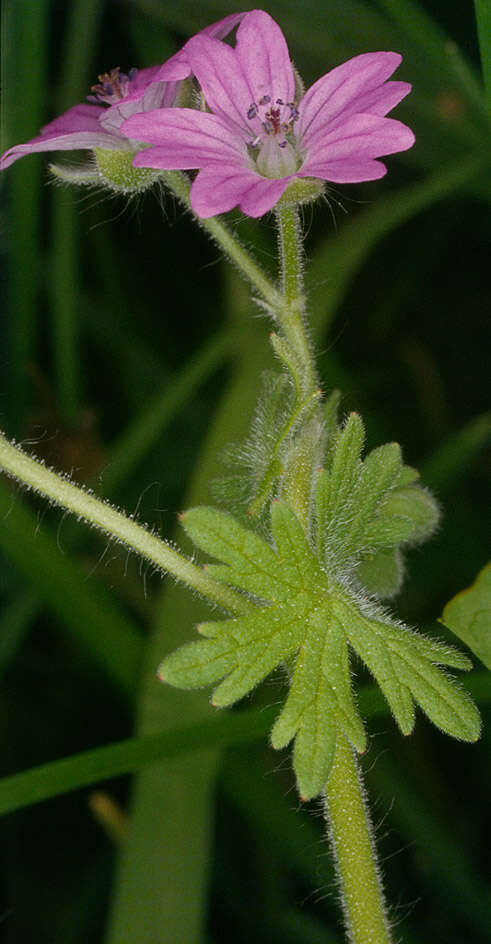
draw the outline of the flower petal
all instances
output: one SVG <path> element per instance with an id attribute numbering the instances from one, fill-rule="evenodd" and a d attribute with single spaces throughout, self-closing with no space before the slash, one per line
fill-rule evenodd
<path id="1" fill-rule="evenodd" d="M 134 115 L 122 124 L 122 131 L 135 140 L 147 142 L 156 146 L 141 151 L 134 160 L 134 165 L 142 167 L 158 167 L 166 169 L 192 169 L 215 164 L 236 164 L 239 171 L 247 166 L 249 160 L 245 145 L 218 116 L 191 109 L 170 108 Z"/>
<path id="2" fill-rule="evenodd" d="M 254 100 L 254 93 L 249 76 L 245 74 L 236 51 L 222 42 L 207 36 L 200 35 L 191 39 L 187 46 L 189 61 L 193 72 L 202 88 L 205 99 L 212 112 L 219 115 L 226 121 L 236 126 L 238 133 L 242 136 L 250 136 L 251 132 L 248 125 L 247 114 L 251 104 Z"/>
<path id="3" fill-rule="evenodd" d="M 332 122 L 344 111 L 347 115 L 364 110 L 359 104 L 363 105 L 363 98 L 370 92 L 379 87 L 390 77 L 403 59 L 399 54 L 392 52 L 377 52 L 362 54 L 340 65 L 318 80 L 307 92 L 299 105 L 300 117 L 298 131 L 302 136 L 304 142 L 307 146 L 311 134 L 316 133 L 320 127 Z"/>
<path id="4" fill-rule="evenodd" d="M 160 80 L 178 80 L 186 78 L 191 74 L 191 68 L 187 53 L 187 42 L 182 49 L 159 67 L 157 78 Z M 243 18 L 246 13 L 240 13 L 236 14 L 232 14 L 210 25 L 202 30 L 198 35 L 206 35 L 220 39 L 226 37 Z"/>
<path id="5" fill-rule="evenodd" d="M 192 185 L 190 196 L 193 209 L 203 219 L 223 213 L 239 205 L 244 213 L 256 218 L 267 212 L 275 205 L 291 179 L 271 180 L 259 176 L 252 170 L 245 169 L 239 170 L 235 167 L 220 166 L 201 170 Z"/>
<path id="6" fill-rule="evenodd" d="M 39 136 L 23 144 L 16 145 L 5 152 L 0 161 L 0 170 L 4 169 L 20 158 L 28 154 L 56 150 L 67 150 L 90 149 L 97 147 L 112 149 L 128 149 L 129 145 L 125 138 L 107 133 L 100 127 L 99 116 L 105 109 L 92 105 L 80 104 L 72 108 L 42 128 Z"/>
<path id="7" fill-rule="evenodd" d="M 413 132 L 404 124 L 396 120 L 372 115 L 356 114 L 337 124 L 332 130 L 321 129 L 319 133 L 310 138 L 307 157 L 301 169 L 304 175 L 316 176 L 318 166 L 342 160 L 353 161 L 364 161 L 405 150 L 411 147 L 415 140 Z"/>
<path id="8" fill-rule="evenodd" d="M 174 104 L 179 83 L 175 82 L 159 82 L 153 81 L 106 109 L 101 117 L 100 122 L 104 129 L 113 132 L 119 133 L 122 122 L 133 114 L 152 111 L 159 108 L 170 107 Z M 154 70 L 142 70 L 148 72 Z"/>
<path id="9" fill-rule="evenodd" d="M 354 157 L 349 160 L 319 162 L 310 166 L 307 174 L 304 170 L 297 172 L 297 177 L 317 177 L 335 183 L 355 183 L 379 179 L 387 174 L 387 168 L 380 161 L 358 159 Z"/>
<path id="10" fill-rule="evenodd" d="M 285 38 L 280 28 L 270 15 L 263 11 L 259 10 L 250 13 L 243 20 L 237 32 L 236 54 L 245 75 L 249 77 L 252 96 L 250 102 L 259 102 L 263 95 L 270 95 L 274 103 L 279 98 L 285 103 L 293 101 L 295 93 L 295 81 L 289 53 Z"/>

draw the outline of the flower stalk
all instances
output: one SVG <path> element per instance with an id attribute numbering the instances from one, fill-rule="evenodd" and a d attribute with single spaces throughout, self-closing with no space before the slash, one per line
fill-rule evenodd
<path id="1" fill-rule="evenodd" d="M 342 732 L 338 731 L 334 761 L 325 790 L 324 813 L 327 823 L 340 884 L 347 933 L 352 944 L 390 944 L 391 938 L 384 903 L 380 874 L 378 869 L 369 815 L 357 763 L 352 749 Z"/>
<path id="2" fill-rule="evenodd" d="M 40 462 L 28 456 L 17 447 L 12 445 L 0 433 L 0 469 L 24 485 L 40 493 L 53 502 L 107 534 L 110 538 L 122 543 L 153 564 L 160 570 L 168 573 L 215 604 L 232 613 L 248 613 L 250 605 L 244 597 L 215 580 L 168 544 L 157 537 L 115 508 L 47 468 Z"/>
<path id="3" fill-rule="evenodd" d="M 386 916 L 382 888 L 360 772 L 351 746 L 342 731 L 338 730 L 333 767 L 325 788 L 324 812 L 332 842 L 333 853 L 338 873 L 343 910 L 350 941 L 354 944 L 391 944 Z M 284 307 L 277 313 L 287 342 L 295 353 L 294 361 L 301 365 L 300 389 L 306 395 L 316 389 L 317 376 L 312 348 L 305 326 L 305 303 L 302 277 L 303 245 L 298 206 L 287 206 L 276 209 L 279 237 L 282 291 L 284 295 Z M 316 472 L 316 456 L 320 440 L 320 424 L 314 415 L 300 432 L 290 471 L 286 475 L 284 489 L 301 522 L 307 531 L 310 503 Z"/>

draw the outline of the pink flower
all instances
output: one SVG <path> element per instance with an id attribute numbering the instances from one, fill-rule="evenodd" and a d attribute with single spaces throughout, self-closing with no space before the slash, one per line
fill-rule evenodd
<path id="1" fill-rule="evenodd" d="M 157 109 L 166 109 L 176 104 L 181 80 L 190 75 L 191 68 L 185 52 L 187 45 L 166 63 L 141 70 L 133 69 L 126 75 L 117 68 L 99 76 L 99 83 L 92 87 L 93 94 L 87 98 L 91 104 L 78 104 L 42 128 L 39 136 L 24 144 L 16 145 L 5 152 L 0 161 L 0 171 L 25 155 L 36 152 L 101 148 L 107 150 L 137 151 L 141 146 L 140 142 L 131 139 L 120 130 L 123 121 L 136 113 L 144 113 Z M 245 14 L 235 14 L 205 28 L 203 35 L 223 37 L 235 27 Z"/>
<path id="2" fill-rule="evenodd" d="M 352 183 L 376 179 L 385 175 L 387 167 L 375 158 L 411 148 L 415 135 L 402 123 L 384 116 L 412 90 L 408 83 L 388 80 L 403 58 L 395 52 L 378 52 L 359 55 L 319 79 L 301 99 L 297 101 L 294 72 L 284 36 L 275 21 L 264 11 L 253 11 L 244 17 L 238 29 L 235 49 L 204 33 L 192 38 L 185 47 L 188 64 L 201 86 L 209 111 L 178 108 L 134 115 L 123 124 L 123 133 L 154 146 L 137 153 L 133 166 L 166 169 L 200 169 L 191 187 L 191 203 L 196 213 L 203 219 L 229 210 L 238 204 L 245 214 L 257 218 L 272 208 L 295 178 L 317 178 L 338 183 Z"/>
<path id="3" fill-rule="evenodd" d="M 16 145 L 5 152 L 0 161 L 0 169 L 4 169 L 23 156 L 29 153 L 59 150 L 95 149 L 136 151 L 140 145 L 129 139 L 120 129 L 123 121 L 136 112 L 143 113 L 156 108 L 162 109 L 174 105 L 179 83 L 173 82 L 156 81 L 159 65 L 138 71 L 133 69 L 128 75 L 120 72 L 119 68 L 99 76 L 99 84 L 92 87 L 93 95 L 89 97 L 92 104 L 78 104 L 42 128 L 39 136 L 24 144 Z"/>

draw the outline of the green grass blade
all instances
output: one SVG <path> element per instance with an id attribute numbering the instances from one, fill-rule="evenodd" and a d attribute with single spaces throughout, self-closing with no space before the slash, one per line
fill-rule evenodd
<path id="1" fill-rule="evenodd" d="M 52 319 L 54 365 L 58 408 L 62 419 L 68 427 L 77 426 L 82 392 L 81 386 L 80 340 L 81 330 L 80 320 L 79 223 L 78 196 L 75 191 L 62 189 L 52 193 L 53 231 L 52 260 L 52 273 L 49 283 Z M 60 78 L 56 109 L 59 113 L 85 99 L 90 84 L 89 77 L 93 51 L 96 45 L 99 22 L 102 12 L 102 4 L 97 0 L 78 0 L 70 5 L 68 21 L 63 44 L 64 56 L 60 66 Z"/>
<path id="2" fill-rule="evenodd" d="M 5 814 L 108 779 L 137 771 L 144 766 L 183 754 L 248 743 L 265 738 L 277 714 L 277 706 L 243 710 L 239 712 L 225 712 L 208 719 L 176 726 L 152 735 L 142 735 L 44 764 L 16 774 L 0 779 L 0 815 Z M 357 702 L 363 717 L 375 718 L 388 716 L 388 708 L 378 687 L 374 685 L 364 685 L 359 692 Z M 467 689 L 480 703 L 491 702 L 491 691 L 488 672 L 475 672 L 466 682 Z M 260 782 L 256 780 L 256 789 L 260 790 Z"/>
<path id="3" fill-rule="evenodd" d="M 378 242 L 391 231 L 432 206 L 436 202 L 464 188 L 479 176 L 485 166 L 483 157 L 473 157 L 441 170 L 421 183 L 413 184 L 372 205 L 344 225 L 340 233 L 322 243 L 313 255 L 310 267 L 306 275 L 313 330 L 316 337 L 321 338 L 329 327 L 356 273 Z"/>
<path id="4" fill-rule="evenodd" d="M 41 160 L 37 157 L 31 157 L 10 169 L 5 182 L 8 188 L 9 214 L 16 224 L 11 227 L 9 257 L 9 282 L 10 308 L 13 315 L 10 330 L 10 350 L 7 360 L 9 375 L 9 429 L 18 433 L 24 429 L 30 404 L 29 364 L 36 359 L 38 339 L 37 306 L 39 284 L 41 245 L 40 193 L 41 187 Z M 37 134 L 44 117 L 43 93 L 45 82 L 48 1 L 44 0 L 34 3 L 29 0 L 16 0 L 2 6 L 2 86 L 3 90 L 1 151 L 14 144 L 27 140 Z"/>
<path id="5" fill-rule="evenodd" d="M 488 0 L 475 0 L 475 7 L 480 49 L 482 67 L 487 99 L 489 119 L 491 123 L 491 6 Z"/>
<path id="6" fill-rule="evenodd" d="M 142 651 L 142 644 L 139 632 L 106 591 L 92 581 L 87 581 L 84 572 L 67 557 L 63 556 L 55 540 L 23 503 L 21 496 L 0 481 L 0 549 L 36 590 L 40 597 L 60 619 L 64 627 L 99 665 L 118 688 L 129 698 L 133 693 Z"/>
<path id="7" fill-rule="evenodd" d="M 192 397 L 196 391 L 223 362 L 236 342 L 236 338 L 229 332 L 224 331 L 214 337 L 180 369 L 179 373 L 167 380 L 162 388 L 145 406 L 110 449 L 110 464 L 104 474 L 104 491 L 110 495 L 115 494 L 129 479 L 150 449 L 157 444 L 161 436 L 172 420 Z"/>

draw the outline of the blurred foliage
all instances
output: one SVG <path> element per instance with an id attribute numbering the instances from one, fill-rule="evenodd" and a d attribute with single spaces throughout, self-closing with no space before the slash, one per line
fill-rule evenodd
<path id="1" fill-rule="evenodd" d="M 213 726 L 207 696 L 165 690 L 155 679 L 156 664 L 208 614 L 206 606 L 166 583 L 117 547 L 1 481 L 0 593 L 1 749 L 3 776 L 138 734 L 177 738 L 179 757 L 150 752 L 134 791 L 134 816 L 124 843 L 130 781 L 120 776 L 101 785 L 108 802 L 96 802 L 86 787 L 2 819 L 1 930 L 8 944 L 35 944 L 244 942 L 341 943 L 334 880 L 319 816 L 298 808 L 288 756 L 280 763 L 266 745 L 257 714 L 257 741 L 230 747 L 240 736 L 207 737 Z M 277 0 L 267 6 L 284 30 L 297 65 L 308 83 L 341 61 L 366 50 L 396 49 L 405 55 L 399 76 L 414 83 L 414 91 L 396 113 L 417 131 L 415 149 L 388 159 L 389 175 L 378 183 L 329 189 L 327 203 L 306 211 L 308 283 L 324 389 L 342 388 L 342 408 L 362 411 L 370 448 L 393 438 L 403 444 L 405 461 L 420 468 L 445 509 L 440 533 L 409 560 L 409 577 L 396 605 L 399 616 L 451 641 L 451 633 L 433 623 L 454 593 L 471 584 L 488 557 L 486 454 L 491 436 L 487 360 L 489 297 L 489 138 L 476 28 L 471 5 L 399 0 L 333 0 L 325 4 Z M 248 430 L 261 370 L 269 366 L 268 326 L 218 252 L 169 197 L 156 194 L 138 202 L 57 187 L 48 181 L 46 156 L 30 156 L 2 175 L 1 264 L 6 303 L 0 326 L 2 357 L 1 426 L 51 464 L 92 485 L 166 536 L 175 535 L 175 512 L 190 502 L 209 500 L 207 482 L 219 472 L 217 453 Z M 438 733 L 419 716 L 415 735 L 403 740 L 386 714 L 370 710 L 371 745 L 364 767 L 397 935 L 404 941 L 485 944 L 489 934 L 490 894 L 483 881 L 491 783 L 489 717 L 490 685 L 481 666 L 470 683 L 484 715 L 484 733 L 478 746 L 461 745 Z M 166 59 L 192 31 L 244 6 L 235 1 L 91 0 L 4 0 L 3 148 L 35 135 L 40 125 L 83 97 L 99 72 L 111 67 L 145 66 Z M 234 216 L 232 222 L 246 242 L 255 244 L 265 269 L 274 270 L 274 237 L 269 220 L 253 221 Z M 273 677 L 253 697 L 257 710 L 278 702 L 281 680 Z M 202 750 L 178 734 L 186 725 L 203 734 Z M 115 837 L 127 847 L 117 882 Z M 489 41 L 480 43 L 485 75 L 490 76 Z M 106 932 L 113 888 L 112 931 Z M 484 26 L 486 4 L 477 3 Z"/>

